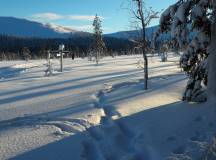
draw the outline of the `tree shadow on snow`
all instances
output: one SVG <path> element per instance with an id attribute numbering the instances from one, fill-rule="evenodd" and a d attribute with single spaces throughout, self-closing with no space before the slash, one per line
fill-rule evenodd
<path id="1" fill-rule="evenodd" d="M 11 94 L 23 92 L 36 90 L 44 88 L 48 88 L 60 85 L 73 83 L 74 82 L 78 82 L 78 81 L 94 79 L 101 78 L 106 78 L 110 76 L 112 76 L 112 78 L 118 77 L 120 78 L 121 76 L 124 77 L 135 74 L 137 74 L 141 71 L 136 71 L 132 70 L 134 71 L 126 71 L 114 73 L 101 74 L 92 76 L 89 76 L 78 78 L 62 81 L 53 83 L 49 83 L 44 85 L 39 85 L 22 89 L 10 91 L 0 93 L 0 96 L 10 95 Z"/>
<path id="2" fill-rule="evenodd" d="M 52 94 L 54 94 L 67 91 L 71 91 L 76 89 L 80 89 L 84 87 L 89 87 L 94 85 L 107 83 L 111 81 L 109 80 L 113 80 L 122 78 L 126 78 L 129 76 L 136 76 L 139 72 L 126 71 L 126 72 L 119 73 L 113 74 L 98 75 L 98 76 L 87 77 L 76 79 L 65 81 L 55 83 L 51 84 L 43 85 L 39 86 L 31 87 L 24 89 L 19 90 L 11 91 L 4 93 L 0 94 L 0 96 L 5 96 L 11 94 L 22 92 L 24 92 L 23 94 L 18 95 L 2 99 L 1 98 L 0 105 L 25 100 L 32 98 L 38 98 L 36 97 L 46 96 Z M 100 78 L 99 80 L 95 80 L 82 83 L 81 83 L 77 85 L 73 85 L 73 82 L 75 81 L 88 80 L 92 78 Z M 50 89 L 50 87 L 59 85 L 70 84 L 71 82 L 72 86 L 68 86 L 60 88 L 54 89 Z M 41 88 L 47 88 L 48 86 L 48 89 L 31 93 L 25 93 L 25 92 L 30 91 L 37 90 Z"/>

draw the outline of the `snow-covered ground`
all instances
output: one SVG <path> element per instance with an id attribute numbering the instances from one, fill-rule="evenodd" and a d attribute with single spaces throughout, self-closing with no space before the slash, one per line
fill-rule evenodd
<path id="1" fill-rule="evenodd" d="M 55 71 L 53 76 L 45 77 L 46 64 L 46 60 L 24 62 L 22 61 L 0 62 L 0 86 L 1 90 L 0 95 L 0 159 L 29 160 L 144 160 L 195 160 L 203 156 L 216 132 L 216 109 L 213 102 L 198 104 L 182 102 L 181 97 L 187 79 L 185 75 L 178 66 L 179 57 L 170 56 L 167 62 L 162 63 L 158 57 L 149 58 L 150 68 L 150 83 L 148 92 L 143 90 L 143 73 L 138 64 L 142 56 L 122 56 L 114 58 L 108 57 L 103 59 L 98 67 L 94 62 L 90 62 L 85 59 L 77 59 L 73 61 L 67 58 L 64 62 L 64 73 L 56 72 L 59 68 L 59 60 L 53 61 Z"/>

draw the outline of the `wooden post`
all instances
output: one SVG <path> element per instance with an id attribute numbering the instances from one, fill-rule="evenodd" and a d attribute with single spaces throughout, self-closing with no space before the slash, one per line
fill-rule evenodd
<path id="1" fill-rule="evenodd" d="M 63 53 L 64 52 L 60 51 L 61 58 L 60 59 L 61 66 L 60 71 L 63 72 Z"/>
<path id="2" fill-rule="evenodd" d="M 60 61 L 59 59 L 60 63 L 60 72 L 63 72 L 63 62 L 64 54 L 67 53 L 71 53 L 69 51 L 65 51 L 64 49 L 65 47 L 62 43 L 60 46 L 59 44 L 59 49 L 55 51 L 49 51 L 49 53 L 53 53 L 57 54 L 57 57 L 60 57 Z"/>
<path id="3" fill-rule="evenodd" d="M 59 46 L 59 53 L 61 57 L 60 58 L 60 71 L 63 72 L 63 55 L 64 45 L 62 44 L 60 45 Z"/>
<path id="4" fill-rule="evenodd" d="M 48 58 L 47 56 L 48 60 L 48 65 L 50 65 L 50 61 L 51 55 L 50 54 L 50 50 L 48 50 Z"/>

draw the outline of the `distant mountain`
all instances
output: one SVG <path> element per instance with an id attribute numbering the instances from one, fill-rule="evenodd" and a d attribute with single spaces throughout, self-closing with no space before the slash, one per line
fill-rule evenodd
<path id="1" fill-rule="evenodd" d="M 0 17 L 0 35 L 5 35 L 21 37 L 26 37 L 30 38 L 34 37 L 35 38 L 85 38 L 90 37 L 93 35 L 90 33 L 73 30 L 70 28 L 64 27 L 59 25 L 51 24 L 44 24 L 24 19 L 17 18 L 11 17 Z M 135 30 L 131 30 L 133 31 L 126 31 L 118 32 L 110 34 L 103 35 L 107 38 L 113 38 L 129 40 L 138 38 L 140 35 L 141 31 Z M 146 36 L 147 36 L 149 40 L 151 40 L 154 33 L 157 30 L 159 26 L 153 26 L 155 27 L 150 27 L 146 29 Z M 163 39 L 168 39 L 170 38 L 169 34 L 162 36 Z"/>
<path id="2" fill-rule="evenodd" d="M 133 30 L 131 31 L 124 31 L 108 34 L 105 35 L 111 37 L 115 38 L 128 39 L 137 39 L 139 36 L 140 38 L 141 30 L 140 31 L 138 30 Z M 152 27 L 146 28 L 146 35 L 148 39 L 152 39 L 151 38 L 153 35 L 155 31 L 158 31 L 156 30 L 160 27 L 158 26 L 154 26 Z"/>
<path id="3" fill-rule="evenodd" d="M 46 27 L 55 31 L 55 32 L 62 33 L 73 33 L 77 32 L 77 31 L 70 28 L 65 27 L 58 25 L 48 23 L 44 25 Z"/>
<path id="4" fill-rule="evenodd" d="M 132 40 L 139 38 L 140 38 L 142 32 L 140 31 L 142 30 L 133 30 L 131 31 L 124 31 L 108 34 L 104 35 L 108 37 L 109 37 L 125 39 Z M 152 27 L 146 28 L 146 37 L 149 39 L 147 40 L 152 40 L 154 34 L 159 28 L 159 24 L 158 26 L 154 26 Z M 158 37 L 158 39 L 156 40 L 160 41 L 164 41 L 173 39 L 171 37 L 171 36 L 170 32 L 162 34 Z M 190 32 L 189 35 L 189 39 L 191 40 L 193 36 L 194 38 L 195 32 L 191 32 L 191 25 L 188 25 L 188 28 Z"/>
<path id="5" fill-rule="evenodd" d="M 82 34 L 82 35 L 86 33 L 84 32 L 80 32 L 73 30 L 69 28 L 63 27 L 58 25 L 48 24 L 43 24 L 38 22 L 30 21 L 25 19 L 21 19 L 12 17 L 0 17 L 0 34 L 2 35 L 6 35 L 22 37 L 27 37 L 46 38 L 68 38 L 72 36 Z"/>

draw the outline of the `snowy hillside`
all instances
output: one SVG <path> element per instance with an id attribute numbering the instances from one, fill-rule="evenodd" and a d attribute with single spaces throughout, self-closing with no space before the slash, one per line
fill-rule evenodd
<path id="1" fill-rule="evenodd" d="M 0 17 L 0 34 L 5 35 L 15 36 L 24 37 L 30 37 L 49 38 L 67 38 L 71 35 L 70 34 L 75 32 L 76 34 L 76 31 L 69 28 L 67 28 L 60 26 L 51 24 L 47 24 L 45 25 L 41 23 L 27 20 L 26 19 L 22 19 L 11 17 Z"/>
<path id="2" fill-rule="evenodd" d="M 128 39 L 135 39 L 140 38 L 141 34 L 141 29 L 140 31 L 136 30 L 132 30 L 130 31 L 124 31 L 108 34 L 106 34 L 106 36 L 115 38 Z M 159 29 L 159 25 L 157 26 L 155 26 L 146 28 L 146 37 L 150 40 L 152 40 L 155 32 Z M 172 39 L 170 32 L 162 34 L 158 37 L 157 41 L 158 40 L 159 41 L 170 40 Z M 194 32 L 190 32 L 189 39 L 193 39 L 191 38 L 194 37 Z M 188 25 L 189 30 L 191 30 L 191 25 Z"/>
<path id="3" fill-rule="evenodd" d="M 133 30 L 129 31 L 122 31 L 114 33 L 108 34 L 106 36 L 117 38 L 128 39 L 135 39 L 140 38 L 141 32 L 141 31 L 136 30 Z M 152 39 L 153 34 L 158 30 L 159 26 L 152 26 L 154 27 L 150 27 L 146 28 L 146 35 L 148 39 Z"/>
<path id="4" fill-rule="evenodd" d="M 0 35 L 6 35 L 22 37 L 27 37 L 48 38 L 63 38 L 85 36 L 89 37 L 90 33 L 73 30 L 73 29 L 50 23 L 44 24 L 38 22 L 30 21 L 29 20 L 12 17 L 0 17 Z M 107 34 L 103 35 L 106 37 L 121 39 L 132 39 L 140 37 L 140 33 L 136 30 L 131 30 L 133 31 L 124 31 L 115 33 Z M 158 26 L 153 26 L 155 27 L 150 27 L 146 29 L 146 33 L 148 38 L 151 39 L 154 33 L 158 28 Z M 166 39 L 170 38 L 170 35 L 165 35 L 161 38 Z"/>
<path id="5" fill-rule="evenodd" d="M 44 77 L 44 72 L 47 62 L 43 60 L 25 62 L 21 61 L 9 62 L 0 62 L 0 86 L 1 90 L 0 97 L 0 159 L 31 160 L 66 160 L 70 159 L 77 160 L 181 160 L 189 159 L 196 160 L 204 154 L 212 140 L 212 138 L 216 131 L 216 111 L 213 104 L 207 103 L 198 104 L 182 102 L 181 97 L 187 79 L 185 75 L 178 66 L 179 57 L 175 57 L 171 55 L 168 58 L 168 62 L 162 63 L 158 57 L 150 58 L 150 88 L 147 92 L 143 90 L 143 71 L 139 67 L 141 56 L 124 56 L 113 58 L 108 57 L 103 59 L 98 67 L 94 62 L 90 62 L 85 59 L 65 60 L 65 68 L 64 73 L 59 73 L 59 60 L 53 60 L 54 68 L 55 69 L 54 76 L 48 77 Z"/>

